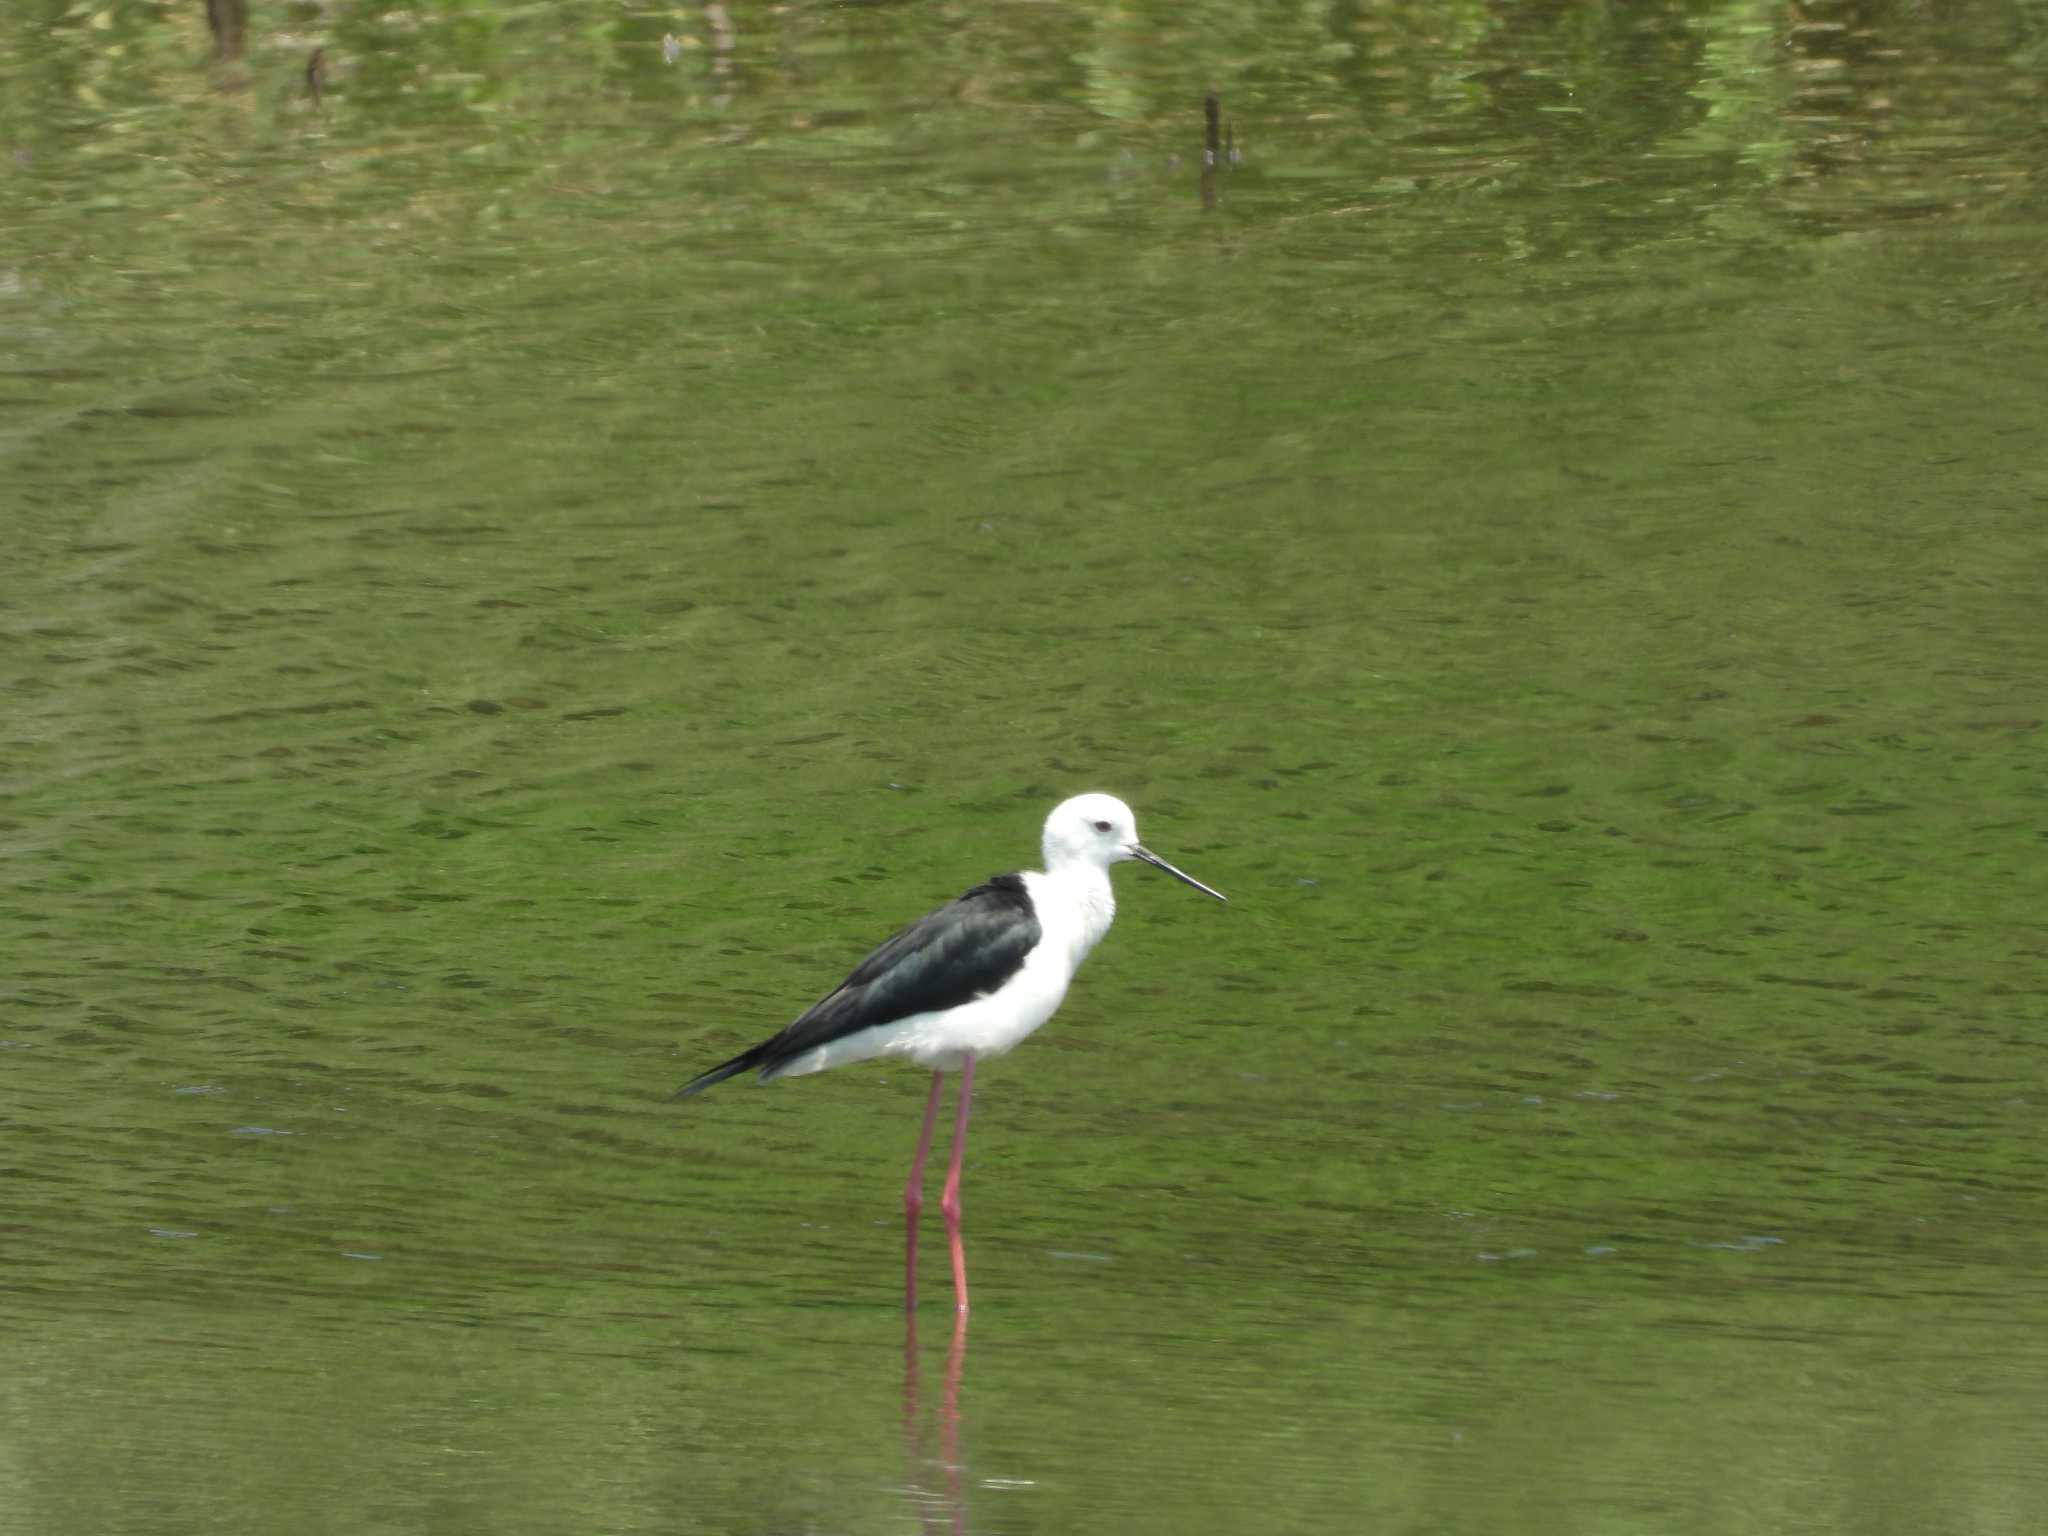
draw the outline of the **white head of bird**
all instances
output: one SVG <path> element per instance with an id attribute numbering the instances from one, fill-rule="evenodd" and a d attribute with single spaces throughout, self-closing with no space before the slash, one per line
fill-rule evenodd
<path id="1" fill-rule="evenodd" d="M 1042 837 L 1046 872 L 1053 874 L 1082 867 L 1106 872 L 1110 865 L 1127 860 L 1144 861 L 1222 902 L 1228 898 L 1150 852 L 1138 840 L 1134 814 L 1128 805 L 1117 797 L 1103 793 L 1086 793 L 1061 802 L 1048 816 Z"/>

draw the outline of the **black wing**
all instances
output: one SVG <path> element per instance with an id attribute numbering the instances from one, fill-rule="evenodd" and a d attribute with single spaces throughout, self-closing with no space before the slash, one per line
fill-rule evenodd
<path id="1" fill-rule="evenodd" d="M 741 1072 L 758 1068 L 766 1081 L 794 1059 L 823 1044 L 920 1013 L 945 1010 L 996 990 L 1017 970 L 1042 933 L 1021 876 L 998 875 L 908 926 L 865 958 L 838 987 L 775 1036 L 692 1080 L 671 1097 L 683 1099 Z"/>

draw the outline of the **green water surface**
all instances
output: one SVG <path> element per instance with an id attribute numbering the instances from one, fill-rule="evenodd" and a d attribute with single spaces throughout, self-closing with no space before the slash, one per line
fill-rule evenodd
<path id="1" fill-rule="evenodd" d="M 834 5 L 257 7 L 242 59 L 212 62 L 202 7 L 29 7 L 0 36 L 0 1532 L 1009 1532 L 2034 1533 L 2048 1527 L 2048 789 L 2040 754 L 2048 700 L 2048 9 L 2039 4 Z M 1034 854 L 1051 803 L 1095 787 L 1130 799 L 1147 842 L 1233 900 L 1121 868 L 1118 922 L 1047 1029 L 983 1071 L 965 1178 L 973 1326 L 952 1339 L 941 1245 L 929 1239 L 921 1332 L 905 1351 L 899 1197 L 926 1079 L 885 1064 L 666 1104 L 675 1084 L 781 1026 L 897 924 Z M 1201 173 L 1208 90 L 1243 161 Z"/>

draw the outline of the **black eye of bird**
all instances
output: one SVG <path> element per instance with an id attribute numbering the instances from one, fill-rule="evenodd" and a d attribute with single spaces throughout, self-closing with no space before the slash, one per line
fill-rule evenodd
<path id="1" fill-rule="evenodd" d="M 1110 822 L 1106 820 L 1098 820 L 1093 823 L 1094 829 L 1099 833 L 1108 833 L 1112 830 L 1112 826 Z"/>

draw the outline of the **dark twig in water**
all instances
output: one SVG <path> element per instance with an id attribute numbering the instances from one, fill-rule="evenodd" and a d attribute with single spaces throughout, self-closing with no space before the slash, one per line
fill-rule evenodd
<path id="1" fill-rule="evenodd" d="M 1202 162 L 1201 183 L 1202 206 L 1206 211 L 1214 208 L 1216 199 L 1215 173 L 1222 154 L 1220 126 L 1220 97 L 1213 91 L 1206 94 L 1204 102 L 1205 124 L 1205 145 Z"/>

